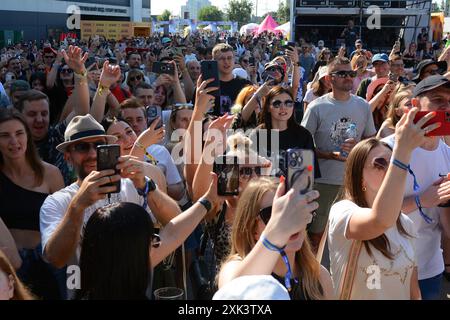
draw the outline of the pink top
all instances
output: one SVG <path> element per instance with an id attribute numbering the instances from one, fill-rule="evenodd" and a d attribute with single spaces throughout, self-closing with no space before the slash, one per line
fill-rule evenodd
<path id="1" fill-rule="evenodd" d="M 366 70 L 363 75 L 359 76 L 358 75 L 354 78 L 353 83 L 353 87 L 351 92 L 352 94 L 356 94 L 356 92 L 359 86 L 362 81 L 363 80 L 367 78 L 371 77 L 371 73 Z"/>

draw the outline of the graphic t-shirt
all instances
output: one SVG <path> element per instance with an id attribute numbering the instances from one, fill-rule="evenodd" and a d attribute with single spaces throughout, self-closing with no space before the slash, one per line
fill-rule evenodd
<path id="1" fill-rule="evenodd" d="M 356 126 L 356 135 L 355 139 L 359 142 L 363 138 L 374 136 L 376 132 L 369 104 L 363 99 L 352 94 L 349 100 L 345 101 L 339 101 L 334 99 L 331 94 L 326 94 L 310 103 L 307 108 L 301 124 L 312 134 L 317 149 L 323 152 L 332 152 L 339 151 L 341 145 L 346 138 L 346 133 L 348 128 L 352 124 Z M 345 166 L 345 162 L 328 159 L 318 159 L 322 177 L 316 182 L 335 185 L 342 185 Z"/>

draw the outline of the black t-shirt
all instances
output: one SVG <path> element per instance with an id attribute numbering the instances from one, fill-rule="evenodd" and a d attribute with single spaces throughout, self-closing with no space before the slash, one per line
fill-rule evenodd
<path id="1" fill-rule="evenodd" d="M 315 147 L 312 135 L 307 129 L 300 125 L 296 125 L 283 131 L 279 131 L 279 141 L 280 157 L 283 158 L 285 152 L 289 149 L 297 148 L 311 150 L 315 152 Z M 255 133 L 257 136 L 256 140 L 252 140 L 257 143 L 258 153 L 264 157 L 266 153 L 268 157 L 273 156 L 271 148 L 271 141 L 270 136 L 265 139 L 267 142 L 267 148 L 260 144 L 260 134 L 262 133 L 261 129 L 256 129 Z M 321 177 L 317 154 L 315 154 L 314 160 L 315 178 L 319 178 Z M 269 134 L 270 130 L 265 130 Z"/>
<path id="2" fill-rule="evenodd" d="M 346 46 L 351 47 L 353 47 L 356 40 L 358 36 L 358 31 L 356 27 L 351 28 L 351 29 L 347 27 L 344 33 L 345 38 L 345 42 Z"/>
<path id="3" fill-rule="evenodd" d="M 220 98 L 221 114 L 224 114 L 230 112 L 231 108 L 234 104 L 237 97 L 241 90 L 248 85 L 252 85 L 251 81 L 237 77 L 227 82 L 223 81 L 220 81 Z"/>

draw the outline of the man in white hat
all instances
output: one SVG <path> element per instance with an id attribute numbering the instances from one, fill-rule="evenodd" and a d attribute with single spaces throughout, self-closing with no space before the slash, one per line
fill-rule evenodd
<path id="1" fill-rule="evenodd" d="M 78 178 L 76 182 L 49 196 L 45 201 L 40 210 L 40 223 L 43 251 L 43 255 L 47 261 L 60 268 L 70 263 L 77 264 L 76 252 L 79 244 L 83 226 L 96 209 L 115 202 L 130 202 L 138 204 L 150 210 L 161 223 L 165 224 L 178 214 L 180 210 L 176 202 L 159 190 L 153 180 L 143 175 L 143 163 L 133 156 L 120 156 L 116 168 L 121 173 L 116 175 L 115 170 L 97 171 L 97 146 L 116 142 L 117 137 L 106 135 L 102 126 L 90 115 L 74 117 L 67 127 L 65 134 L 65 142 L 57 146 L 58 151 L 64 153 L 64 158 L 75 170 Z M 107 185 L 118 181 L 121 183 L 120 193 L 115 193 L 116 187 Z"/>

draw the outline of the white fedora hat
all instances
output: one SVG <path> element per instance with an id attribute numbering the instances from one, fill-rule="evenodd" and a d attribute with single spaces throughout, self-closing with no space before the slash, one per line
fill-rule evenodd
<path id="1" fill-rule="evenodd" d="M 61 152 L 65 152 L 66 148 L 70 145 L 81 140 L 99 137 L 107 138 L 108 145 L 117 141 L 117 137 L 110 135 L 106 135 L 104 128 L 89 114 L 82 116 L 77 116 L 72 119 L 68 125 L 65 131 L 64 137 L 65 141 L 57 146 L 56 149 Z"/>

